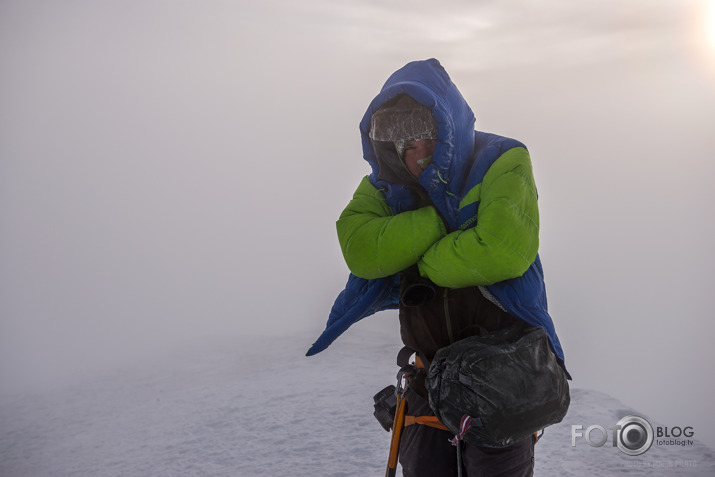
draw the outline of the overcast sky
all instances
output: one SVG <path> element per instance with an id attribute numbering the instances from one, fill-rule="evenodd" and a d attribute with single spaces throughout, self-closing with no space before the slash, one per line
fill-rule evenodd
<path id="1" fill-rule="evenodd" d="M 475 112 L 479 129 L 521 139 L 531 151 L 541 203 L 541 247 L 551 308 L 576 385 L 603 390 L 670 426 L 696 425 L 696 433 L 715 447 L 714 384 L 710 377 L 715 355 L 712 302 L 715 232 L 712 143 L 715 120 L 715 13 L 711 2 L 691 0 L 507 1 L 230 1 L 209 0 L 75 1 L 1 0 L 0 5 L 0 382 L 11 392 L 77 372 L 88 372 L 190 339 L 247 334 L 298 333 L 317 337 L 347 276 L 333 224 L 368 167 L 361 157 L 358 121 L 389 74 L 411 60 L 438 57 Z M 394 313 L 381 313 L 365 324 L 396 332 Z"/>

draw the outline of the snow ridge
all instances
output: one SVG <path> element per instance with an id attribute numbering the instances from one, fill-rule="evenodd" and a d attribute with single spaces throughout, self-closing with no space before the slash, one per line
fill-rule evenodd
<path id="1" fill-rule="evenodd" d="M 61 477 L 190 476 L 383 476 L 390 438 L 373 417 L 372 395 L 393 381 L 397 370 L 393 360 L 401 345 L 395 338 L 357 327 L 319 356 L 303 357 L 312 336 L 235 338 L 230 342 L 214 342 L 181 349 L 169 356 L 67 386 L 23 396 L 5 396 L 0 399 L 0 477 L 56 476 Z M 696 441 L 690 446 L 654 446 L 637 458 L 625 455 L 608 442 L 602 447 L 591 447 L 582 437 L 572 446 L 571 428 L 573 424 L 610 426 L 626 415 L 642 415 L 599 391 L 574 388 L 571 408 L 563 422 L 547 429 L 536 449 L 536 476 L 577 475 L 694 476 L 715 475 L 715 451 Z"/>

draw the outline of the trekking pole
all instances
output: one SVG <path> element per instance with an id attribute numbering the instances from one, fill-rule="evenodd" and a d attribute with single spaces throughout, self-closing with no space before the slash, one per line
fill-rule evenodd
<path id="1" fill-rule="evenodd" d="M 392 427 L 392 433 L 387 467 L 385 477 L 395 477 L 396 475 L 400 443 L 402 432 L 404 428 L 405 418 L 407 407 L 405 392 L 407 388 L 407 377 L 412 374 L 412 366 L 405 366 L 398 372 L 396 393 L 397 397 L 397 404 Z"/>

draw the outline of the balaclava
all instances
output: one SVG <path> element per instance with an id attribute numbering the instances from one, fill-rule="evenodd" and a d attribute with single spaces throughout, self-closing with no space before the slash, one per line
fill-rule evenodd
<path id="1" fill-rule="evenodd" d="M 372 142 L 380 167 L 380 177 L 391 182 L 408 183 L 416 182 L 414 178 L 406 169 L 403 162 L 403 156 L 406 143 L 417 140 L 437 138 L 437 124 L 429 108 L 422 105 L 406 94 L 401 94 L 382 105 L 372 116 L 369 136 Z"/>

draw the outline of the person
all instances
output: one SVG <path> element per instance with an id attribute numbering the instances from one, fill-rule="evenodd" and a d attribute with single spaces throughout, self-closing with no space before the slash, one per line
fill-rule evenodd
<path id="1" fill-rule="evenodd" d="M 382 309 L 398 308 L 402 342 L 428 363 L 440 349 L 466 337 L 488 334 L 522 322 L 545 328 L 555 355 L 563 367 L 563 352 L 547 309 L 542 269 L 538 255 L 539 223 L 537 196 L 529 153 L 523 144 L 513 139 L 475 130 L 475 115 L 438 61 L 431 59 L 409 63 L 392 74 L 369 106 L 360 124 L 364 157 L 373 171 L 363 178 L 337 221 L 338 240 L 350 274 L 346 287 L 335 302 L 325 331 L 308 352 L 308 356 L 322 351 L 353 323 Z M 404 429 L 399 451 L 404 477 L 458 475 L 457 462 L 449 431 L 415 424 Z M 467 476 L 526 476 L 534 474 L 534 438 L 529 438 L 504 448 L 484 448 L 467 443 L 461 454 Z M 407 389 L 407 406 L 411 415 L 432 415 L 422 375 L 416 375 Z"/>

